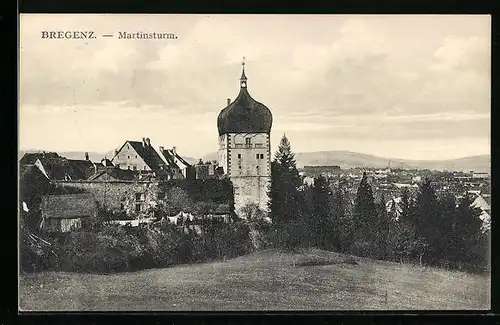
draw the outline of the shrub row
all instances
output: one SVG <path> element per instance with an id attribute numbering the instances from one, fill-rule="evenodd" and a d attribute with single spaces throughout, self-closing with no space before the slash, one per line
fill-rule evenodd
<path id="1" fill-rule="evenodd" d="M 253 248 L 249 235 L 249 228 L 243 221 L 229 224 L 221 223 L 210 224 L 203 227 L 201 234 L 191 231 L 186 231 L 171 224 L 160 224 L 143 227 L 133 227 L 110 225 L 104 225 L 95 230 L 89 231 L 75 231 L 63 236 L 50 238 L 51 246 L 44 246 L 31 243 L 27 240 L 23 240 L 21 247 L 21 271 L 28 272 L 47 270 L 99 273 L 103 274 L 159 267 L 166 267 L 178 264 L 199 262 L 229 258 L 249 253 Z"/>

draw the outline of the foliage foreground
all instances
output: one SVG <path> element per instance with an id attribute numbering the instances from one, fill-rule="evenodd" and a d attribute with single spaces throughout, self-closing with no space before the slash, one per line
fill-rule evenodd
<path id="1" fill-rule="evenodd" d="M 269 249 L 222 262 L 186 265 L 106 275 L 59 272 L 43 272 L 20 275 L 20 309 L 24 311 L 220 311 L 263 310 L 459 310 L 484 310 L 490 308 L 490 274 L 472 274 L 356 257 L 313 249 L 290 253 Z"/>

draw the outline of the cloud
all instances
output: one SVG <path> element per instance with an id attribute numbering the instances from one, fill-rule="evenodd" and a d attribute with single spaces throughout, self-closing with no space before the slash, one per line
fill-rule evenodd
<path id="1" fill-rule="evenodd" d="M 434 138 L 450 139 L 454 136 L 487 138 L 490 107 L 490 21 L 484 17 L 466 16 L 326 16 L 157 15 L 142 16 L 138 15 L 58 15 L 57 19 L 46 15 L 21 18 L 20 111 L 22 118 L 34 123 L 61 114 L 59 121 L 70 125 L 81 115 L 80 120 L 94 121 L 95 133 L 101 136 L 107 132 L 100 120 L 104 118 L 112 124 L 134 123 L 129 128 L 136 128 L 138 123 L 152 123 L 147 127 L 140 127 L 141 133 L 152 132 L 163 138 L 164 124 L 179 123 L 170 129 L 188 132 L 204 129 L 216 138 L 216 118 L 228 98 L 234 99 L 238 95 L 241 57 L 246 56 L 250 94 L 270 108 L 274 117 L 273 130 L 303 133 L 294 146 L 307 148 L 310 134 L 318 138 L 341 137 L 365 139 L 367 134 L 381 141 L 391 141 L 395 138 L 428 140 Z M 122 31 L 162 31 L 175 32 L 179 39 L 166 41 L 103 39 L 84 41 L 41 40 L 39 34 L 41 29 L 94 29 L 97 34 Z M 114 129 L 122 137 L 133 135 L 130 130 Z"/>

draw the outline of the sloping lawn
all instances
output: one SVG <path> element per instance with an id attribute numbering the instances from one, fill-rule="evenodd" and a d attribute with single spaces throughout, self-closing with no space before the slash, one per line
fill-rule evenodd
<path id="1" fill-rule="evenodd" d="M 20 308 L 24 311 L 188 311 L 275 310 L 403 310 L 471 309 L 481 310 L 490 309 L 490 275 L 478 275 L 367 259 L 355 257 L 356 264 L 345 263 L 346 256 L 312 249 L 298 254 L 285 253 L 274 250 L 267 250 L 223 262 L 208 263 L 109 275 L 83 274 L 59 272 L 47 272 L 21 275 L 20 280 Z"/>

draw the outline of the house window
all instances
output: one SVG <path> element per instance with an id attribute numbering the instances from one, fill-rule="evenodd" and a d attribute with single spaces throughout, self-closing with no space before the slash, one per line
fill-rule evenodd
<path id="1" fill-rule="evenodd" d="M 137 158 L 137 155 L 135 155 L 135 158 Z"/>
<path id="2" fill-rule="evenodd" d="M 127 169 L 130 170 L 130 166 L 127 166 Z"/>
<path id="3" fill-rule="evenodd" d="M 238 154 L 238 159 L 241 159 L 241 154 Z"/>
<path id="4" fill-rule="evenodd" d="M 256 166 L 257 175 L 259 175 L 259 166 Z"/>
<path id="5" fill-rule="evenodd" d="M 246 148 L 250 148 L 251 146 L 251 139 L 249 138 L 245 138 L 245 146 Z"/>
<path id="6" fill-rule="evenodd" d="M 260 159 L 264 159 L 264 154 L 260 154 Z"/>
<path id="7" fill-rule="evenodd" d="M 256 154 L 256 159 L 259 159 L 260 155 L 258 154 Z"/>
<path id="8" fill-rule="evenodd" d="M 140 201 L 141 199 L 141 193 L 136 193 L 135 195 L 136 201 Z"/>
<path id="9" fill-rule="evenodd" d="M 143 170 L 146 170 L 146 166 L 143 166 Z"/>
<path id="10" fill-rule="evenodd" d="M 141 210 L 141 204 L 136 204 L 135 207 L 135 212 L 140 212 Z"/>
<path id="11" fill-rule="evenodd" d="M 130 159 L 130 156 L 127 156 L 128 159 Z"/>
<path id="12" fill-rule="evenodd" d="M 120 210 L 124 210 L 124 204 L 122 203 L 120 203 Z"/>

